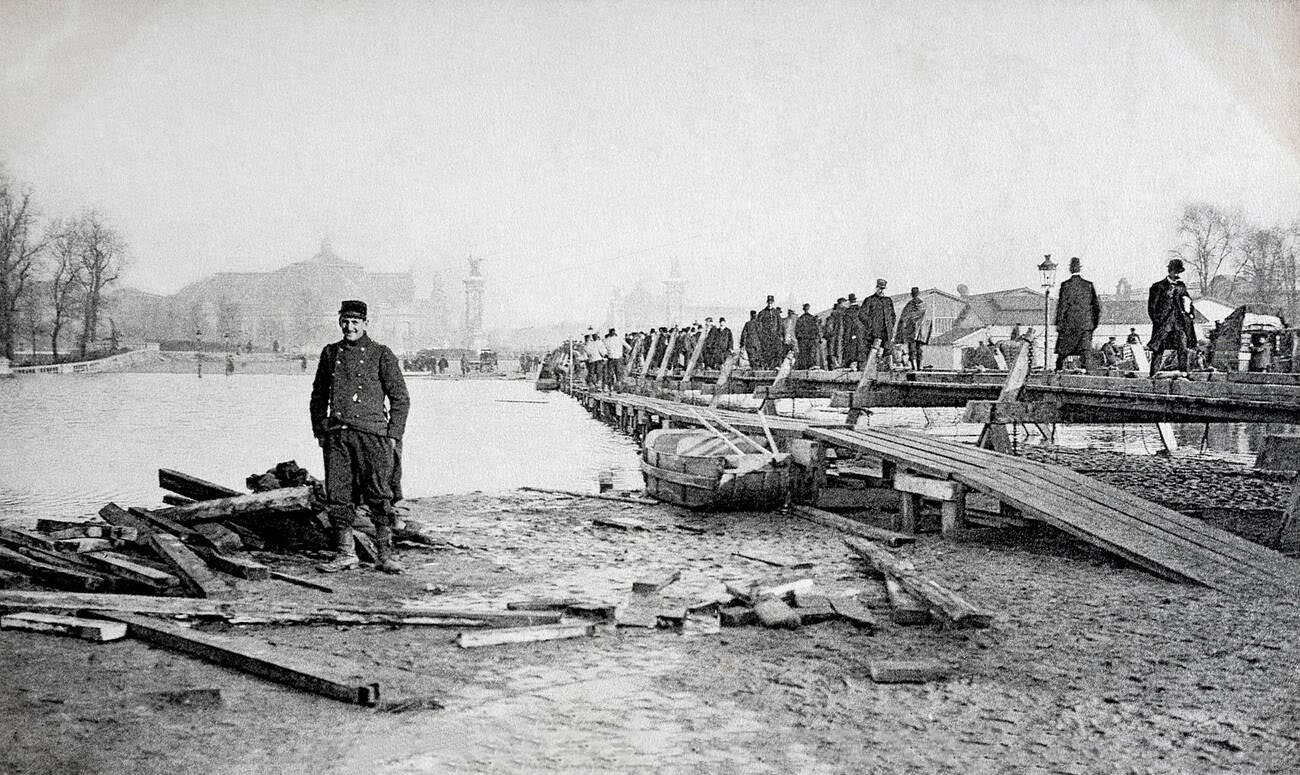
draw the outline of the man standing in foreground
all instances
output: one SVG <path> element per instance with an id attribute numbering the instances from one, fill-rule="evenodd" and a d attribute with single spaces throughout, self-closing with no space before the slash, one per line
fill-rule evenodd
<path id="1" fill-rule="evenodd" d="M 860 351 L 860 361 L 864 368 L 868 358 L 873 348 L 882 347 L 887 355 L 893 338 L 896 321 L 893 301 L 885 293 L 888 281 L 877 278 L 874 293 L 863 301 L 859 311 L 860 331 L 859 347 Z"/>
<path id="2" fill-rule="evenodd" d="M 324 452 L 327 508 L 337 555 L 336 559 L 317 568 L 326 573 L 346 570 L 359 566 L 351 528 L 359 505 L 367 505 L 376 529 L 377 569 L 389 573 L 403 573 L 403 567 L 392 558 L 392 531 L 396 514 L 393 503 L 400 498 L 400 445 L 409 411 L 409 397 L 397 359 L 389 348 L 372 340 L 366 335 L 367 305 L 360 300 L 342 301 L 338 322 L 344 338 L 323 348 L 311 392 L 310 413 L 314 435 Z"/>
<path id="3" fill-rule="evenodd" d="M 1197 340 L 1194 324 L 1192 300 L 1184 282 L 1179 277 L 1184 271 L 1184 265 L 1181 259 L 1174 258 L 1167 263 L 1167 277 L 1150 286 L 1148 300 L 1148 312 L 1153 328 L 1149 341 L 1151 351 L 1150 376 L 1154 377 L 1160 366 L 1165 351 L 1173 350 L 1176 356 L 1178 370 L 1186 372 L 1189 367 L 1189 355 L 1188 348 L 1196 345 Z"/>
<path id="4" fill-rule="evenodd" d="M 910 289 L 910 298 L 898 318 L 894 336 L 894 343 L 906 346 L 908 365 L 911 370 L 918 371 L 922 370 L 923 354 L 923 347 L 928 342 L 930 327 L 927 317 L 927 308 L 920 296 L 920 288 L 915 286 Z"/>
<path id="5" fill-rule="evenodd" d="M 1072 257 L 1069 262 L 1070 277 L 1061 284 L 1056 310 L 1055 323 L 1057 330 L 1056 351 L 1057 355 L 1055 370 L 1061 372 L 1068 357 L 1079 356 L 1081 367 L 1086 368 L 1087 354 L 1091 351 L 1093 334 L 1100 320 L 1101 306 L 1093 284 L 1080 276 L 1081 260 L 1077 257 Z"/>

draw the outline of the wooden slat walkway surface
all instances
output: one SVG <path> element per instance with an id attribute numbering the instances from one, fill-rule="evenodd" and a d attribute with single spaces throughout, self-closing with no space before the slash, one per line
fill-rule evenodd
<path id="1" fill-rule="evenodd" d="M 830 425 L 820 426 L 801 419 L 768 416 L 767 423 L 775 434 L 814 438 L 828 444 L 890 461 L 899 470 L 959 482 L 971 489 L 991 495 L 1029 518 L 1042 521 L 1128 560 L 1166 579 L 1198 583 L 1230 593 L 1247 594 L 1276 588 L 1300 593 L 1300 562 L 1211 525 L 1146 500 L 1124 490 L 1060 466 L 1038 462 L 916 432 L 896 429 L 858 431 Z M 696 412 L 708 418 L 712 412 L 744 432 L 761 434 L 763 428 L 755 413 L 726 410 L 711 410 L 677 402 L 624 393 L 580 393 L 578 397 L 642 410 L 681 424 L 697 425 Z"/>

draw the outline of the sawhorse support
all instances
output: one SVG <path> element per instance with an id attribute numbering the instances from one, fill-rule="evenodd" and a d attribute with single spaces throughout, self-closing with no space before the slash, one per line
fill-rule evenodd
<path id="1" fill-rule="evenodd" d="M 879 338 L 872 341 L 868 356 L 858 383 L 850 401 L 850 406 L 846 418 L 846 427 L 854 428 L 869 404 L 869 399 L 877 370 Z"/>

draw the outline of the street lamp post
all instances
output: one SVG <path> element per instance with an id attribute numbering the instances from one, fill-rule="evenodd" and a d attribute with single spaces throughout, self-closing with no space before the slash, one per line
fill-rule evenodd
<path id="1" fill-rule="evenodd" d="M 1049 306 L 1050 290 L 1054 286 L 1057 264 L 1051 260 L 1051 254 L 1045 254 L 1044 259 L 1037 267 L 1040 273 L 1044 292 L 1044 320 L 1043 349 L 1044 371 L 1048 371 L 1050 359 L 1048 352 L 1049 324 Z"/>

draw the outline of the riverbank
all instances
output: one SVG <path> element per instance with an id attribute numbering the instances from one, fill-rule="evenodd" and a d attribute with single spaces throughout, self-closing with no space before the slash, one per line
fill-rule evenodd
<path id="1" fill-rule="evenodd" d="M 835 621 L 786 632 L 746 626 L 691 638 L 668 630 L 603 629 L 590 639 L 460 650 L 448 630 L 374 627 L 237 627 L 246 637 L 357 661 L 393 696 L 436 696 L 446 708 L 396 714 L 364 710 L 298 693 L 130 641 L 99 645 L 24 633 L 0 632 L 0 647 L 12 656 L 0 711 L 9 720 L 0 765 L 4 772 L 503 772 L 1075 772 L 1286 772 L 1300 754 L 1300 695 L 1289 655 L 1300 646 L 1300 605 L 1269 594 L 1241 601 L 1207 589 L 1166 583 L 1050 531 L 979 530 L 958 541 L 927 535 L 900 552 L 943 583 L 998 614 L 989 631 L 953 631 L 891 623 L 881 588 L 832 530 L 773 514 L 699 515 L 668 507 L 519 493 L 425 498 L 409 503 L 411 517 L 447 543 L 444 549 L 400 552 L 411 573 L 397 578 L 362 571 L 332 577 L 334 595 L 268 582 L 239 582 L 251 600 L 501 607 L 508 600 L 565 595 L 617 603 L 636 578 L 678 568 L 683 578 L 662 594 L 686 600 L 722 593 L 722 583 L 765 574 L 772 568 L 732 554 L 742 547 L 797 556 L 826 592 L 858 592 L 882 623 L 874 636 Z M 867 664 L 879 658 L 936 658 L 954 669 L 947 682 L 914 686 L 873 684 Z M 151 693 L 188 688 L 220 688 L 220 708 L 160 705 Z M 313 556 L 259 556 L 288 572 L 312 576 Z M 616 515 L 643 520 L 649 530 L 632 532 L 594 526 L 592 519 Z"/>

